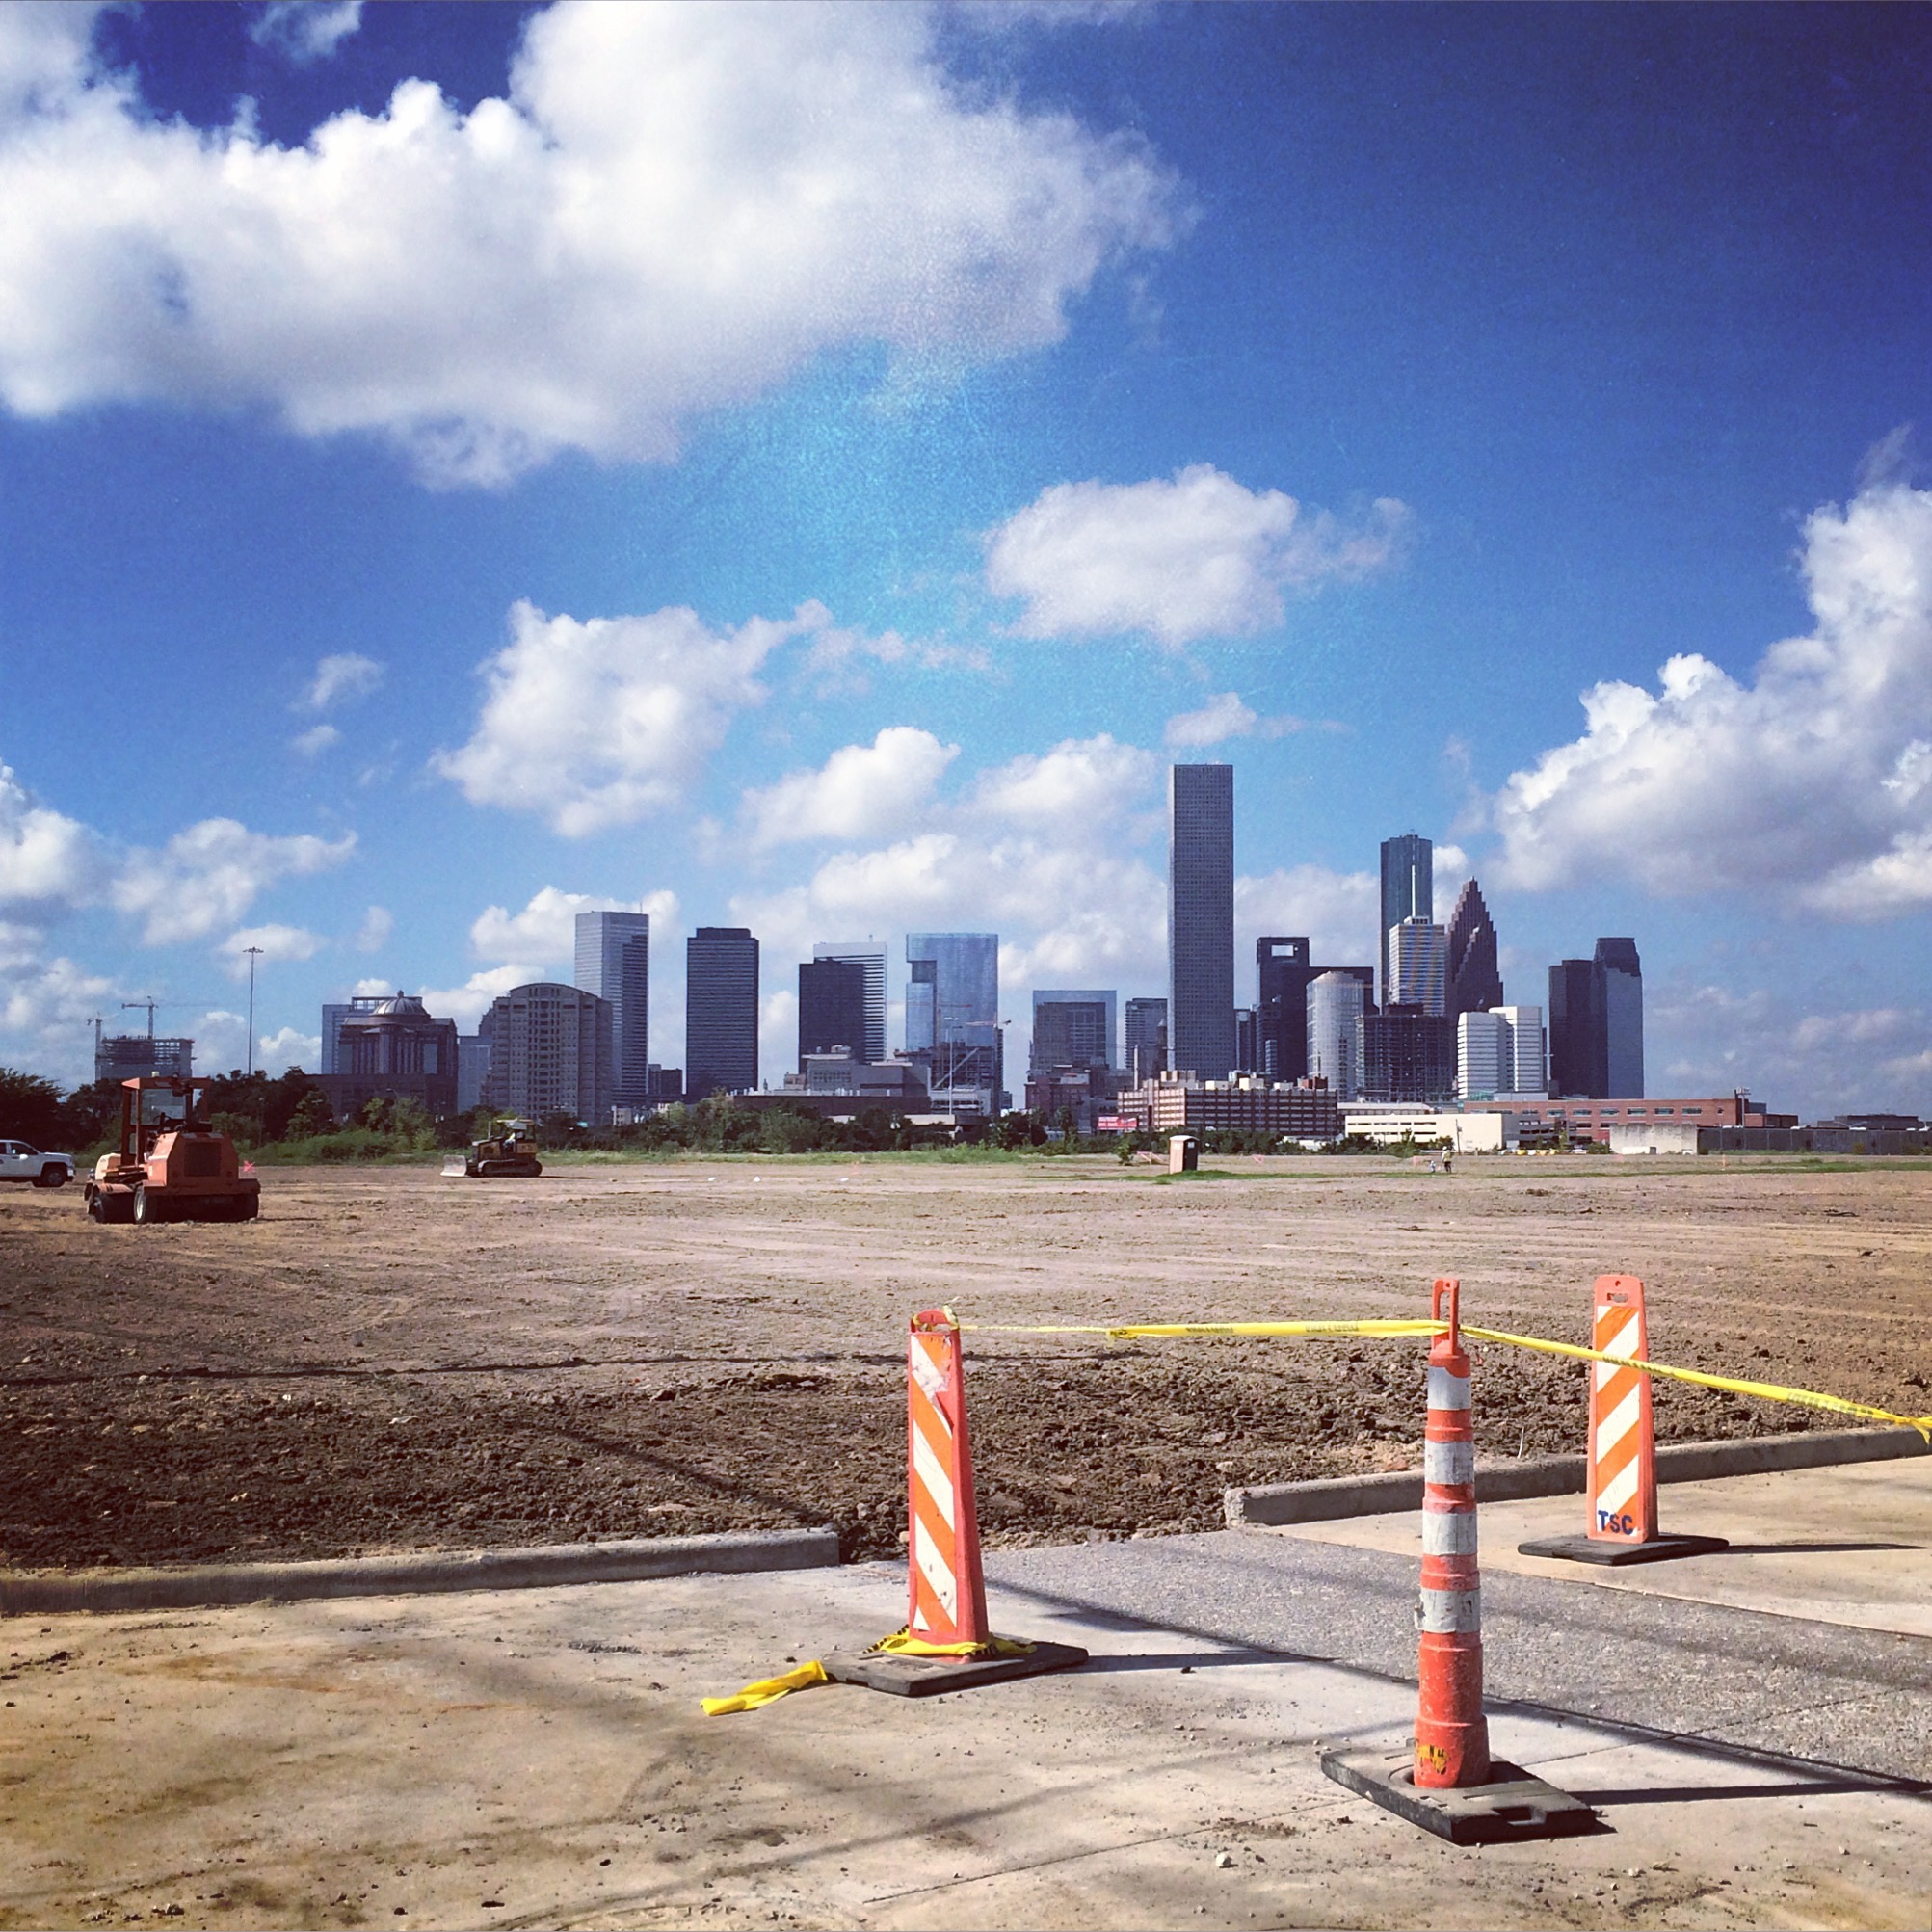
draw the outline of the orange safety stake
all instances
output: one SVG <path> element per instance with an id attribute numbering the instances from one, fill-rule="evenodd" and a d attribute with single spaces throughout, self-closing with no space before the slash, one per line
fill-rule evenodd
<path id="1" fill-rule="evenodd" d="M 1492 1757 L 1483 1702 L 1483 1668 L 1469 1359 L 1462 1342 L 1459 1281 L 1441 1277 L 1431 1286 L 1431 1320 L 1438 1325 L 1428 1358 L 1418 1649 L 1418 1709 L 1413 1737 L 1405 1751 L 1360 1745 L 1326 1746 L 1317 1753 L 1323 1774 L 1428 1832 L 1464 1845 L 1565 1836 L 1596 1828 L 1593 1808 L 1512 1763 Z"/>
<path id="2" fill-rule="evenodd" d="M 1627 1360 L 1591 1363 L 1587 1455 L 1588 1517 L 1584 1535 L 1533 1539 L 1519 1546 L 1521 1553 L 1614 1566 L 1712 1552 L 1729 1547 L 1725 1538 L 1660 1534 L 1657 1522 L 1656 1469 L 1651 1375 L 1628 1363 L 1649 1359 L 1644 1283 L 1634 1276 L 1602 1275 L 1595 1281 L 1592 1346 L 1600 1353 Z"/>
<path id="3" fill-rule="evenodd" d="M 958 1327 L 947 1310 L 913 1314 L 909 1338 L 909 1633 L 932 1644 L 984 1646 L 990 1636 L 968 1441 L 961 1345 Z"/>
<path id="4" fill-rule="evenodd" d="M 1423 1788 L 1456 1787 L 1485 1783 L 1491 1767 L 1487 1729 L 1482 1707 L 1482 1650 L 1469 1362 L 1459 1334 L 1459 1281 L 1439 1278 L 1432 1287 L 1431 1315 L 1448 1324 L 1432 1341 L 1427 1376 L 1418 1669 L 1420 1691 L 1415 1744 L 1415 1784 Z"/>

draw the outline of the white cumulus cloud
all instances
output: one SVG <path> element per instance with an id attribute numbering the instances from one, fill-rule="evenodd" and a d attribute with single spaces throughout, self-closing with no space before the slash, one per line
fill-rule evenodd
<path id="1" fill-rule="evenodd" d="M 870 746 L 853 745 L 836 750 L 819 769 L 792 773 L 769 787 L 746 792 L 745 808 L 755 845 L 854 838 L 876 834 L 903 824 L 924 807 L 961 748 L 944 744 L 925 729 L 902 726 L 881 728 Z"/>
<path id="2" fill-rule="evenodd" d="M 198 939 L 240 916 L 264 889 L 285 877 L 312 875 L 346 862 L 357 845 L 353 832 L 332 842 L 312 834 L 278 836 L 253 832 L 234 819 L 219 818 L 200 821 L 176 834 L 159 851 L 135 850 L 126 856 L 109 888 L 108 897 L 115 908 L 141 921 L 143 941 L 151 945 Z"/>
<path id="3" fill-rule="evenodd" d="M 256 1067 L 272 1075 L 278 1075 L 292 1066 L 312 1073 L 319 1070 L 321 1042 L 319 1034 L 305 1034 L 296 1027 L 284 1026 L 272 1035 L 259 1037 Z"/>
<path id="4" fill-rule="evenodd" d="M 393 915 L 387 909 L 379 905 L 373 905 L 368 908 L 364 917 L 352 941 L 357 950 L 365 952 L 379 951 L 387 942 L 393 932 L 395 923 Z"/>
<path id="5" fill-rule="evenodd" d="M 1094 481 L 1055 484 L 988 537 L 986 579 L 995 595 L 1022 599 L 1019 634 L 1038 639 L 1073 639 L 1146 633 L 1173 648 L 1213 636 L 1236 636 L 1275 627 L 1284 621 L 1286 591 L 1366 574 L 1389 563 L 1409 515 L 1398 501 L 1381 498 L 1352 524 L 1304 507 L 1281 490 L 1253 491 L 1208 463 L 1184 467 L 1173 477 L 1119 486 Z"/>
<path id="6" fill-rule="evenodd" d="M 697 413 L 755 396 L 839 347 L 879 344 L 901 367 L 940 371 L 1058 341 L 1070 308 L 1110 258 L 1166 244 L 1178 222 L 1173 179 L 1131 135 L 1092 132 L 1070 115 L 959 83 L 944 68 L 930 7 L 597 5 L 564 3 L 529 17 L 505 94 L 462 110 L 430 79 L 406 79 L 380 112 L 341 111 L 292 149 L 263 139 L 247 114 L 213 131 L 149 110 L 135 73 L 108 70 L 90 47 L 88 13 L 48 21 L 20 7 L 0 10 L 0 396 L 15 412 L 40 418 L 108 402 L 157 401 L 208 410 L 264 407 L 304 436 L 371 431 L 393 439 L 432 482 L 495 483 L 568 447 L 606 460 L 669 460 Z M 265 14 L 260 28 L 284 48 L 323 49 L 349 21 L 339 7 Z"/>
<path id="7" fill-rule="evenodd" d="M 577 621 L 520 602 L 511 612 L 512 642 L 486 666 L 488 691 L 475 732 L 461 749 L 436 754 L 433 766 L 459 785 L 471 803 L 541 813 L 560 834 L 581 836 L 635 821 L 679 802 L 742 709 L 761 702 L 767 694 L 754 675 L 776 646 L 824 626 L 829 618 L 822 606 L 808 604 L 784 622 L 755 617 L 734 630 L 713 630 L 686 607 L 666 608 L 648 615 Z"/>
<path id="8" fill-rule="evenodd" d="M 39 802 L 4 764 L 0 764 L 0 911 L 41 908 L 54 909 L 88 903 L 99 891 L 110 866 L 99 839 L 87 826 Z"/>
<path id="9" fill-rule="evenodd" d="M 575 920 L 579 913 L 600 911 L 643 913 L 650 915 L 652 941 L 659 942 L 678 929 L 678 905 L 675 893 L 663 889 L 632 902 L 588 893 L 568 892 L 547 885 L 537 891 L 520 912 L 513 914 L 503 906 L 490 905 L 470 926 L 470 941 L 476 957 L 539 966 L 574 959 Z"/>
<path id="10" fill-rule="evenodd" d="M 325 942 L 320 936 L 304 928 L 275 922 L 235 931 L 216 949 L 228 963 L 229 975 L 240 981 L 249 978 L 250 951 L 259 954 L 256 964 L 304 961 L 315 956 Z"/>
<path id="11" fill-rule="evenodd" d="M 271 0 L 250 28 L 250 36 L 257 44 L 280 53 L 296 66 L 307 66 L 331 56 L 343 40 L 356 32 L 361 23 L 362 0 Z"/>
<path id="12" fill-rule="evenodd" d="M 299 702 L 301 708 L 320 712 L 344 700 L 367 695 L 380 687 L 386 674 L 385 667 L 379 661 L 358 653 L 341 653 L 323 656 L 318 662 L 315 675 Z"/>
<path id="13" fill-rule="evenodd" d="M 337 727 L 323 722 L 290 739 L 290 747 L 300 757 L 314 758 L 340 742 L 341 733 Z"/>
<path id="14" fill-rule="evenodd" d="M 1655 692 L 1616 680 L 1584 693 L 1585 733 L 1511 777 L 1492 805 L 1508 884 L 1536 889 L 1623 875 L 1660 894 L 1772 890 L 1804 909 L 1841 918 L 1880 918 L 1932 905 L 1932 491 L 1885 483 L 1807 519 L 1802 558 L 1815 627 L 1773 647 L 1744 681 L 1699 653 L 1680 653 L 1663 664 Z"/>

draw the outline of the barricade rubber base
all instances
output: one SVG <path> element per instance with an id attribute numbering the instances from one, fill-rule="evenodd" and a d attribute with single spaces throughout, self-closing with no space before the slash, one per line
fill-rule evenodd
<path id="1" fill-rule="evenodd" d="M 1726 1538 L 1684 1534 L 1663 1534 L 1642 1542 L 1626 1543 L 1577 1534 L 1528 1541 L 1518 1545 L 1519 1553 L 1606 1566 L 1617 1566 L 1660 1561 L 1722 1551 L 1730 1547 Z"/>
<path id="2" fill-rule="evenodd" d="M 833 1681 L 855 1684 L 904 1697 L 919 1697 L 981 1686 L 1009 1680 L 1075 1668 L 1088 1660 L 1089 1653 L 1081 1647 L 1040 1641 L 1023 1655 L 976 1658 L 932 1658 L 883 1652 L 833 1652 L 822 1657 L 823 1668 Z"/>
<path id="3" fill-rule="evenodd" d="M 1492 1760 L 1492 1781 L 1480 1786 L 1441 1789 L 1417 1787 L 1413 1781 L 1414 1745 L 1400 1752 L 1360 1747 L 1323 1749 L 1319 1754 L 1320 1768 L 1328 1777 L 1422 1829 L 1459 1845 L 1506 1843 L 1595 1833 L 1604 1829 L 1593 1808 L 1505 1760 Z"/>

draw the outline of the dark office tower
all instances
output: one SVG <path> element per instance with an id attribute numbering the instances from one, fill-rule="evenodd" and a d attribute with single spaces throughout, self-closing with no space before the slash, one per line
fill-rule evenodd
<path id="1" fill-rule="evenodd" d="M 1392 985 L 1389 936 L 1390 929 L 1409 917 L 1433 922 L 1433 847 L 1430 839 L 1412 833 L 1381 842 L 1381 908 L 1379 952 L 1381 998 L 1386 1005 L 1397 996 Z"/>
<path id="2" fill-rule="evenodd" d="M 687 942 L 685 1093 L 694 1101 L 702 1101 L 714 1093 L 754 1091 L 758 1081 L 758 941 L 744 928 L 699 927 Z"/>
<path id="3" fill-rule="evenodd" d="M 1496 939 L 1492 919 L 1476 881 L 1472 877 L 1462 887 L 1447 927 L 1447 1012 L 1452 1018 L 1468 1012 L 1487 1012 L 1505 1003 L 1498 966 Z"/>
<path id="4" fill-rule="evenodd" d="M 1357 1097 L 1367 1101 L 1439 1104 L 1454 1100 L 1457 1082 L 1457 1038 L 1454 1018 L 1426 1012 L 1420 1005 L 1401 1003 L 1363 1015 L 1355 1021 Z"/>
<path id="5" fill-rule="evenodd" d="M 1600 998 L 1604 1036 L 1604 1098 L 1634 1098 L 1645 1096 L 1641 964 L 1634 940 L 1628 937 L 1598 938 L 1593 963 L 1600 976 Z"/>
<path id="6" fill-rule="evenodd" d="M 1125 1011 L 1124 1069 L 1135 1086 L 1153 1078 L 1167 1066 L 1166 1001 L 1162 998 L 1139 997 L 1127 1000 Z"/>
<path id="7" fill-rule="evenodd" d="M 1560 962 L 1549 968 L 1548 1023 L 1549 1054 L 1549 1084 L 1552 1097 L 1609 1098 L 1602 1008 L 1603 977 L 1594 960 L 1573 959 Z"/>
<path id="8" fill-rule="evenodd" d="M 1307 1072 L 1307 989 L 1316 972 L 1310 963 L 1310 940 L 1305 937 L 1263 936 L 1257 940 L 1257 1071 L 1280 1081 L 1300 1078 Z"/>
<path id="9" fill-rule="evenodd" d="M 1110 1069 L 1113 1065 L 1117 994 L 1111 990 L 1035 989 L 1032 997 L 1032 1025 L 1029 1071 L 1048 1072 L 1055 1069 Z"/>
<path id="10" fill-rule="evenodd" d="M 1174 1070 L 1192 1072 L 1205 1079 L 1223 1079 L 1234 1066 L 1232 767 L 1225 764 L 1177 764 L 1170 772 L 1169 939 L 1169 1064 Z"/>
<path id="11" fill-rule="evenodd" d="M 799 1025 L 798 1030 L 799 1071 L 805 1072 L 805 1056 L 843 1047 L 851 1051 L 856 1060 L 863 1060 L 868 1021 L 868 991 L 866 967 L 860 962 L 825 959 L 801 964 L 798 970 Z"/>
<path id="12" fill-rule="evenodd" d="M 594 912 L 575 915 L 574 985 L 606 1000 L 612 1008 L 613 1058 L 609 1081 L 611 1100 L 619 1106 L 637 1107 L 648 1104 L 648 1064 L 649 918 L 647 914 L 617 912 Z"/>

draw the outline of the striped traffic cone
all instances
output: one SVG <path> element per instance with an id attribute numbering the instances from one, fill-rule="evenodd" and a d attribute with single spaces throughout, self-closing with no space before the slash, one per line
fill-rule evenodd
<path id="1" fill-rule="evenodd" d="M 1725 1538 L 1661 1534 L 1657 1526 L 1656 1475 L 1651 1376 L 1624 1363 L 1591 1363 L 1586 1464 L 1588 1509 L 1585 1535 L 1537 1539 L 1519 1545 L 1522 1553 L 1613 1565 L 1705 1553 L 1728 1548 Z M 1633 1276 L 1603 1275 L 1595 1283 L 1592 1346 L 1601 1353 L 1634 1360 L 1649 1359 L 1644 1283 Z"/>
<path id="2" fill-rule="evenodd" d="M 912 1317 L 909 1340 L 908 1463 L 909 1515 L 909 1632 L 928 1643 L 980 1647 L 990 1638 L 968 1440 L 962 1356 L 957 1326 L 945 1310 L 926 1310 Z"/>
<path id="3" fill-rule="evenodd" d="M 1433 1284 L 1431 1315 L 1448 1324 L 1433 1340 L 1428 1364 L 1419 1629 L 1419 1704 L 1415 1741 L 1414 1783 L 1424 1789 L 1484 1784 L 1491 1767 L 1487 1728 L 1482 1707 L 1482 1650 L 1469 1363 L 1459 1332 L 1459 1282 L 1441 1278 Z"/>
<path id="4" fill-rule="evenodd" d="M 960 1331 L 949 1310 L 917 1312 L 911 1320 L 908 1347 L 908 1472 L 909 1505 L 908 1615 L 906 1628 L 863 1653 L 834 1653 L 822 1660 L 829 1679 L 906 1695 L 921 1695 L 1072 1667 L 1088 1659 L 1081 1647 L 1043 1641 L 1028 1642 L 992 1635 L 988 1616 L 969 1448 Z"/>
<path id="5" fill-rule="evenodd" d="M 1431 1286 L 1431 1320 L 1442 1325 L 1434 1337 L 1428 1362 L 1418 1653 L 1418 1706 L 1414 1736 L 1404 1752 L 1347 1745 L 1319 1751 L 1319 1767 L 1332 1779 L 1429 1832 L 1463 1845 L 1573 1835 L 1595 1828 L 1593 1809 L 1511 1763 L 1492 1758 L 1482 1698 L 1482 1651 L 1469 1363 L 1459 1330 L 1459 1281 L 1441 1277 Z"/>

